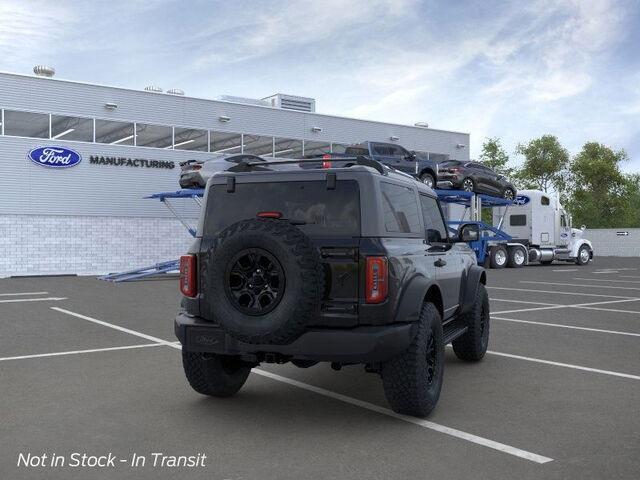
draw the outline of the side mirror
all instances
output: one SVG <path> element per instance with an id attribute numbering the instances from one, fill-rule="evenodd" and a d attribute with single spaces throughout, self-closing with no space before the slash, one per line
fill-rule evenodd
<path id="1" fill-rule="evenodd" d="M 582 225 L 581 228 L 581 230 L 584 230 L 582 231 L 586 230 L 586 225 Z"/>
<path id="2" fill-rule="evenodd" d="M 467 242 L 476 241 L 480 238 L 480 230 L 478 224 L 464 224 L 459 226 L 458 233 L 458 237 L 459 241 L 463 242 Z"/>

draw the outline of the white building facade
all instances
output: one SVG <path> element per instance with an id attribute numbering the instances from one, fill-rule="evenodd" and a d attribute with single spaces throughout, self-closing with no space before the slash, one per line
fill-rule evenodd
<path id="1" fill-rule="evenodd" d="M 302 97 L 276 96 L 269 98 L 269 103 L 203 99 L 150 91 L 126 89 L 32 76 L 0 73 L 0 180 L 2 187 L 2 203 L 0 209 L 0 276 L 75 274 L 90 275 L 126 270 L 177 258 L 189 245 L 191 237 L 182 224 L 174 219 L 159 201 L 143 198 L 154 193 L 178 190 L 179 162 L 191 159 L 208 159 L 212 153 L 242 153 L 294 158 L 307 154 L 344 151 L 346 145 L 366 140 L 398 143 L 408 149 L 429 153 L 435 159 L 469 160 L 469 134 L 353 119 L 288 108 L 314 109 L 314 105 Z M 186 200 L 180 213 L 192 218 L 199 212 Z"/>

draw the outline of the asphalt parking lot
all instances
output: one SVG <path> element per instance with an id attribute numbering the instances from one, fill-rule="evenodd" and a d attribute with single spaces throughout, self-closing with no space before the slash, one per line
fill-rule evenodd
<path id="1" fill-rule="evenodd" d="M 179 301 L 176 278 L 114 284 L 86 277 L 15 278 L 0 280 L 0 478 L 92 479 L 97 478 L 317 479 L 463 478 L 512 479 L 638 479 L 640 475 L 640 259 L 600 258 L 586 268 L 567 264 L 488 271 L 492 314 L 490 352 L 482 363 L 464 364 L 448 350 L 444 386 L 438 407 L 426 421 L 399 416 L 389 411 L 379 378 L 354 365 L 335 373 L 326 363 L 304 370 L 292 366 L 263 365 L 253 375 L 234 399 L 207 399 L 190 390 L 184 377 L 172 323 Z M 125 461 L 106 468 L 38 467 L 17 466 L 19 453 L 70 455 L 73 451 L 99 455 L 110 453 Z M 153 467 L 150 462 L 152 452 L 173 455 L 208 455 L 204 467 Z M 145 466 L 133 467 L 129 461 L 134 454 L 148 457 Z"/>

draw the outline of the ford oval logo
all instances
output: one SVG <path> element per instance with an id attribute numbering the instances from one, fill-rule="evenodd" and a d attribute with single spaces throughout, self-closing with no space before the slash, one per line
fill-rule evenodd
<path id="1" fill-rule="evenodd" d="M 530 198 L 528 196 L 524 195 L 517 195 L 514 201 L 514 204 L 520 206 L 528 204 L 530 202 Z"/>
<path id="2" fill-rule="evenodd" d="M 75 151 L 67 148 L 55 146 L 49 146 L 45 147 L 39 147 L 34 149 L 29 152 L 28 156 L 31 161 L 42 166 L 56 168 L 68 168 L 76 165 L 80 163 L 82 159 L 81 155 Z"/>

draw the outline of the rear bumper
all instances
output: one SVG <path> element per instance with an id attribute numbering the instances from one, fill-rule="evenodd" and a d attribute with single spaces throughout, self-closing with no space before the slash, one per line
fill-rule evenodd
<path id="1" fill-rule="evenodd" d="M 241 342 L 228 335 L 217 325 L 198 317 L 194 317 L 181 313 L 175 318 L 175 333 L 181 344 L 189 351 L 205 352 L 229 355 L 256 355 L 259 362 L 268 354 L 275 354 L 290 359 L 352 363 L 367 363 L 387 360 L 403 352 L 409 347 L 416 330 L 416 324 L 410 323 L 381 326 L 366 326 L 347 329 L 310 329 L 292 343 L 285 345 L 258 345 Z"/>

